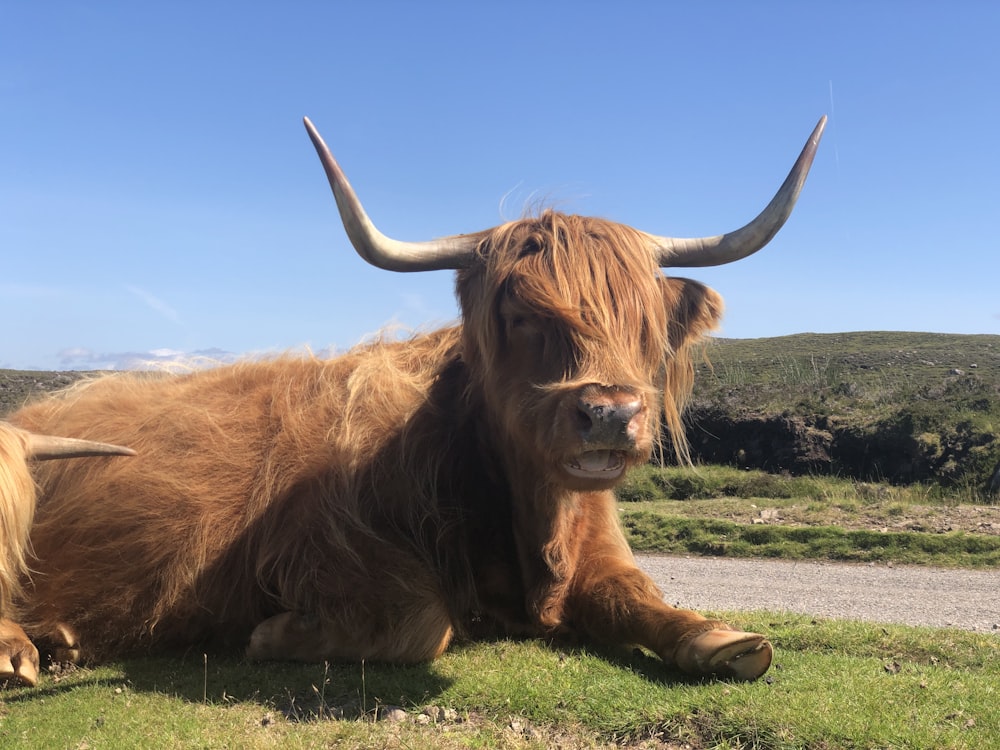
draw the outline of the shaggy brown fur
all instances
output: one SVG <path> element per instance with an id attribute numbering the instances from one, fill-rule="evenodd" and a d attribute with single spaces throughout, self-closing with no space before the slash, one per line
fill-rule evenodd
<path id="1" fill-rule="evenodd" d="M 30 535 L 36 571 L 19 601 L 21 622 L 33 637 L 75 642 L 94 659 L 133 650 L 210 640 L 250 644 L 250 655 L 262 658 L 426 660 L 440 654 L 455 634 L 475 634 L 480 627 L 533 634 L 573 633 L 607 643 L 642 643 L 688 671 L 719 671 L 757 677 L 732 666 L 744 652 L 761 653 L 763 637 L 728 632 L 725 625 L 664 604 L 653 583 L 637 569 L 617 522 L 611 490 L 620 475 L 581 472 L 580 466 L 613 456 L 632 466 L 648 461 L 663 419 L 684 454 L 680 415 L 692 381 L 690 348 L 716 324 L 722 310 L 719 295 L 695 282 L 663 277 L 644 238 L 631 228 L 600 220 L 548 212 L 483 233 L 476 262 L 456 276 L 463 323 L 403 342 L 377 342 L 328 361 L 298 357 L 239 364 L 182 376 L 127 374 L 99 379 L 22 409 L 13 420 L 26 429 L 113 441 L 135 448 L 140 457 L 124 461 L 68 462 L 40 466 L 35 476 L 43 494 Z M 613 438 L 588 438 L 592 414 L 627 407 L 636 414 Z M 8 539 L 27 539 L 29 519 L 12 512 L 4 532 Z"/>
<path id="2" fill-rule="evenodd" d="M 26 433 L 0 421 L 0 617 L 9 614 L 14 600 L 22 595 L 21 578 L 27 571 L 27 539 L 25 533 L 30 527 L 33 519 L 36 499 L 36 488 L 28 466 Z"/>
<path id="3" fill-rule="evenodd" d="M 27 536 L 36 508 L 36 487 L 29 468 L 29 461 L 64 458 L 121 455 L 133 455 L 132 450 L 119 446 L 74 440 L 29 433 L 6 422 L 0 422 L 0 680 L 11 678 L 33 685 L 37 680 L 39 662 L 37 651 L 21 627 L 9 618 L 13 613 L 13 604 L 23 596 L 23 579 L 28 574 L 29 540 Z M 75 636 L 61 625 L 55 632 L 64 647 L 72 649 Z M 74 657 L 79 656 L 64 649 L 61 655 Z"/>

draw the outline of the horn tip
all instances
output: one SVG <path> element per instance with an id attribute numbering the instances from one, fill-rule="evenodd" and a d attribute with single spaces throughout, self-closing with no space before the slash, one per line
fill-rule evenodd
<path id="1" fill-rule="evenodd" d="M 828 121 L 828 117 L 825 113 L 824 115 L 822 115 L 814 129 L 812 136 L 812 138 L 818 140 L 822 135 L 824 131 Z"/>

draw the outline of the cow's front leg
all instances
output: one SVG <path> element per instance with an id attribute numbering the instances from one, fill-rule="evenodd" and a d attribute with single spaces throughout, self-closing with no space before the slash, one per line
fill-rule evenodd
<path id="1" fill-rule="evenodd" d="M 763 635 L 735 630 L 722 621 L 708 619 L 694 611 L 672 607 L 663 601 L 661 593 L 649 577 L 636 567 L 629 556 L 593 557 L 578 569 L 567 599 L 566 615 L 572 625 L 598 640 L 615 644 L 638 644 L 651 649 L 665 661 L 690 674 L 717 674 L 744 680 L 754 680 L 766 672 L 772 660 L 772 646 Z"/>
<path id="2" fill-rule="evenodd" d="M 14 680 L 28 686 L 35 686 L 38 682 L 39 664 L 39 654 L 37 649 L 20 626 L 8 618 L 0 618 L 0 681 L 9 680 Z"/>
<path id="3" fill-rule="evenodd" d="M 572 553 L 574 563 L 563 605 L 563 622 L 596 640 L 611 644 L 638 644 L 651 649 L 665 661 L 690 674 L 719 674 L 745 680 L 756 679 L 766 672 L 772 660 L 772 647 L 763 635 L 735 630 L 724 622 L 708 619 L 696 612 L 672 607 L 664 602 L 662 594 L 650 578 L 638 568 L 618 522 L 614 498 L 608 493 L 590 496 L 577 528 L 577 545 Z"/>

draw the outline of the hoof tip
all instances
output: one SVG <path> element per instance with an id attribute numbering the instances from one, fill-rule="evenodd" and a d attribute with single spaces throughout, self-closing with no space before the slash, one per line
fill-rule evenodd
<path id="1" fill-rule="evenodd" d="M 762 635 L 737 631 L 715 629 L 698 634 L 683 647 L 683 652 L 678 654 L 677 663 L 686 672 L 697 674 L 717 674 L 741 680 L 750 681 L 757 679 L 769 669 L 773 656 L 773 648 L 767 639 Z"/>

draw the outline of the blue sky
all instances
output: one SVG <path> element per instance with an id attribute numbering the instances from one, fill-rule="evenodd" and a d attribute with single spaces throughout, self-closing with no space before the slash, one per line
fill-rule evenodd
<path id="1" fill-rule="evenodd" d="M 734 229 L 755 215 L 775 191 L 820 115 L 831 115 L 827 133 L 794 215 L 778 237 L 760 253 L 732 266 L 684 272 L 715 287 L 728 301 L 722 336 L 759 337 L 810 331 L 893 330 L 1000 334 L 998 271 L 1000 56 L 996 51 L 1000 4 L 985 2 L 480 2 L 35 2 L 9 0 L 0 7 L 0 289 L 0 367 L 52 369 L 122 367 L 143 359 L 346 348 L 386 325 L 427 328 L 456 318 L 450 273 L 393 274 L 365 266 L 344 237 L 324 176 L 300 121 L 308 114 L 331 146 L 376 223 L 389 235 L 415 240 L 490 227 L 538 202 L 621 221 L 658 234 L 697 237 Z"/>

